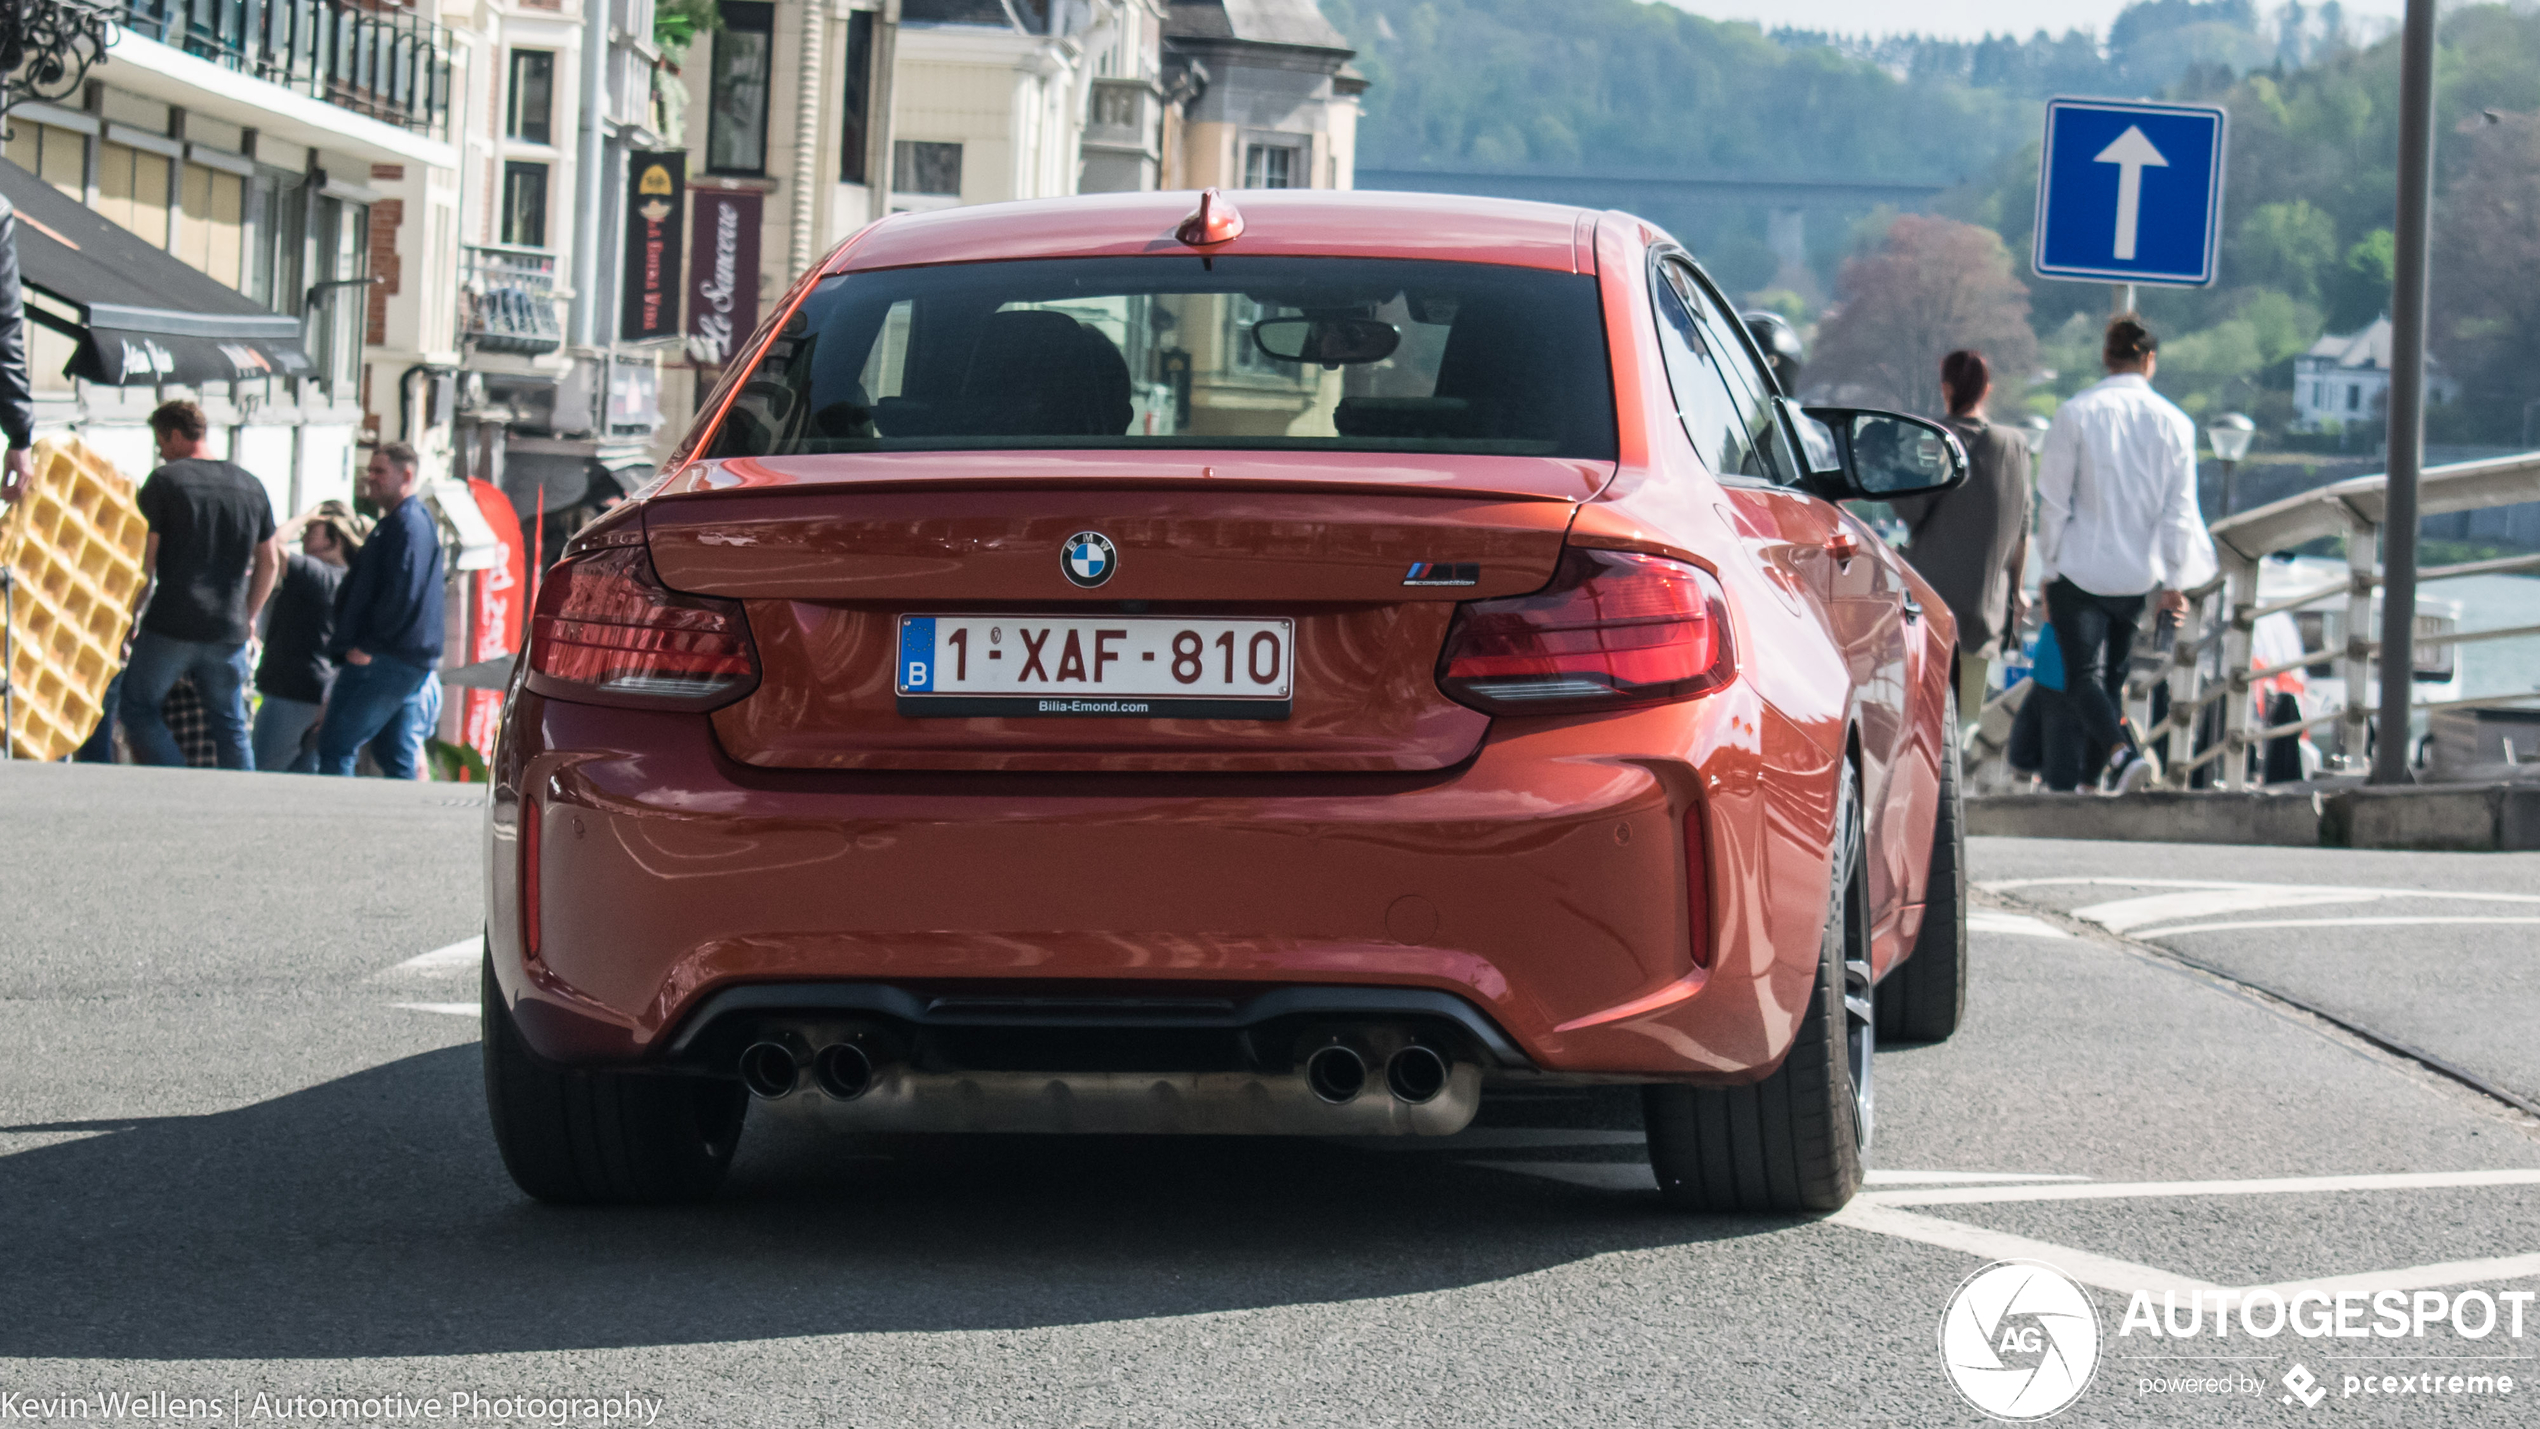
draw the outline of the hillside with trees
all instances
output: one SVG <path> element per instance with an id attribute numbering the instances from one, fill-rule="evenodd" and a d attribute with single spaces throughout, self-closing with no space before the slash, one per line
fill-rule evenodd
<path id="1" fill-rule="evenodd" d="M 2020 345 L 2000 332 L 2006 311 L 2020 318 L 2034 347 L 2029 405 L 2042 410 L 2095 376 L 2096 327 L 2110 304 L 2107 286 L 2041 281 L 2029 272 L 2042 99 L 2063 92 L 2220 104 L 2232 116 L 2221 283 L 2207 290 L 2142 290 L 2142 309 L 2165 337 L 2162 385 L 2193 412 L 2245 409 L 2274 433 L 2292 418 L 2292 360 L 2322 335 L 2359 329 L 2387 307 L 2396 160 L 2397 39 L 2359 33 L 2333 3 L 2261 11 L 2249 0 L 2149 0 L 2125 10 L 2104 38 L 2082 33 L 1963 42 L 1771 32 L 1631 0 L 1322 0 L 1324 10 L 1355 42 L 1371 79 L 1360 159 L 1362 167 L 1914 180 L 1951 185 L 1919 224 L 1899 227 L 1895 212 L 1865 212 L 1836 232 L 1811 234 L 1815 291 L 1754 294 L 1819 323 L 1817 375 L 1917 399 L 1868 355 L 1985 339 L 2013 359 Z M 2435 352 L 2465 390 L 2430 417 L 2435 441 L 2519 442 L 2527 405 L 2540 395 L 2540 16 L 2496 5 L 2450 9 L 2440 27 Z M 1753 289 L 1770 278 L 1760 213 L 1676 225 L 1726 282 Z M 2330 439 L 2355 447 L 2378 440 L 2368 423 Z M 1938 291 L 1958 327 L 1928 331 Z"/>

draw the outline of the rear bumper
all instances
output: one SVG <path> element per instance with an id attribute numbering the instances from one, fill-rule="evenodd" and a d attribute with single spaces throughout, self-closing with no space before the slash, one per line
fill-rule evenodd
<path id="1" fill-rule="evenodd" d="M 725 759 L 705 718 L 596 708 L 518 694 L 507 713 L 488 837 L 489 928 L 497 977 L 531 1046 L 560 1062 L 618 1065 L 691 1059 L 711 1019 L 736 1007 L 883 1011 L 874 999 L 942 995 L 1207 998 L 1246 1008 L 1268 993 L 1354 989 L 1433 998 L 1497 1073 L 1740 1082 L 1768 1073 L 1786 1050 L 1814 972 L 1815 944 L 1779 960 L 1766 930 L 1776 906 L 1823 907 L 1823 880 L 1794 887 L 1760 854 L 1792 821 L 1767 817 L 1756 707 L 1737 688 L 1710 699 L 1591 721 L 1502 721 L 1474 758 L 1451 770 L 1409 775 L 1168 775 L 768 771 Z M 1702 933 L 1712 966 L 1693 966 L 1684 821 L 1698 807 L 1709 851 Z M 530 948 L 522 871 L 524 808 L 537 827 L 536 948 Z"/>

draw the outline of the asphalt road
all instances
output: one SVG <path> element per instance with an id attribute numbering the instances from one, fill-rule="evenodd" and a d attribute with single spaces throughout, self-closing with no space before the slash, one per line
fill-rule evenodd
<path id="1" fill-rule="evenodd" d="M 1951 1044 L 1882 1053 L 1875 1187 L 1834 1219 L 1677 1217 L 1655 1203 L 1628 1094 L 1587 1093 L 1494 1100 L 1471 1132 L 1438 1141 L 903 1139 L 834 1144 L 755 1124 L 726 1194 L 701 1209 L 593 1212 L 536 1207 L 509 1186 L 484 1130 L 468 954 L 410 961 L 475 936 L 477 808 L 456 788 L 184 771 L 0 766 L 0 1416 L 76 1423 L 61 1400 L 116 1392 L 198 1397 L 231 1420 L 303 1394 L 470 1400 L 462 1423 L 560 1422 L 520 1397 L 638 1398 L 674 1425 L 1680 1425 L 1985 1422 L 1953 1389 L 1936 1338 L 1952 1292 L 1988 1260 L 2033 1255 L 2089 1284 L 2102 1346 L 2095 1377 L 2059 1424 L 2530 1423 L 2540 1419 L 2540 1304 L 2524 1335 L 2162 1340 L 2117 1332 L 2131 1288 L 2188 1286 L 2540 1290 L 2540 1130 L 2527 1118 L 2298 1013 L 2114 938 L 2106 924 L 2354 1012 L 2499 1079 L 2533 1085 L 2530 927 L 2423 919 L 2520 916 L 2517 906 L 2450 895 L 2540 891 L 2533 860 L 1982 841 L 1976 877 L 2005 885 L 1981 921 L 1969 1025 Z M 2361 902 L 2107 905 L 2200 891 L 2176 880 L 2411 891 Z M 2476 1371 L 2521 1379 L 2513 1395 L 2342 1392 L 2384 1373 L 2414 1381 Z M 2206 922 L 2406 915 L 2408 924 L 2184 932 Z M 2298 1362 L 2327 1392 L 2306 1405 L 2282 1381 Z M 2146 1392 L 2178 1381 L 2245 1392 Z"/>

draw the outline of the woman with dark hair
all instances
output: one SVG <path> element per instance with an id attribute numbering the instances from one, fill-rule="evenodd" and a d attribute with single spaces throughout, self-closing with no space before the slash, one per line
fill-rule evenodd
<path id="1" fill-rule="evenodd" d="M 2017 634 L 2029 523 L 2029 450 L 2016 432 L 1989 422 L 1983 412 L 1992 388 L 1989 367 L 1981 353 L 1961 348 L 1943 358 L 1940 381 L 1949 412 L 1946 422 L 1965 445 L 1971 461 L 1969 477 L 1959 487 L 1929 496 L 1896 500 L 1891 504 L 1910 529 L 1906 558 L 1929 581 L 1956 618 L 1959 655 L 1959 715 L 1963 726 L 1971 726 L 1982 709 L 1990 663 Z"/>
<path id="2" fill-rule="evenodd" d="M 343 502 L 329 499 L 293 521 L 302 550 L 287 557 L 284 574 L 267 608 L 263 653 L 254 677 L 260 700 L 253 724 L 255 767 L 261 771 L 316 772 L 313 734 L 336 669 L 322 652 L 333 630 L 333 603 L 349 560 L 361 547 L 371 524 Z"/>

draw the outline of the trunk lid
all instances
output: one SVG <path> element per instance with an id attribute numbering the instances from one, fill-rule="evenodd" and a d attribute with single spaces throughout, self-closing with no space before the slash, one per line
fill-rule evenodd
<path id="1" fill-rule="evenodd" d="M 1434 670 L 1457 602 L 1530 592 L 1551 579 L 1575 503 L 1604 484 L 1610 464 L 1565 459 L 1293 456 L 1283 453 L 986 453 L 734 460 L 689 468 L 645 508 L 646 534 L 658 575 L 671 589 L 744 600 L 763 671 L 757 690 L 712 717 L 725 750 L 740 762 L 768 768 L 1101 771 L 1414 771 L 1447 767 L 1471 755 L 1489 719 L 1443 697 Z M 1088 617 L 1162 638 L 1186 619 L 1203 635 L 1230 622 L 1284 622 L 1289 697 L 1281 718 L 933 713 L 946 704 L 903 697 L 903 617 L 1008 616 L 979 632 L 1025 636 L 1024 622 Z M 1106 578 L 1087 589 L 1066 574 L 1071 539 L 1097 532 L 1111 544 Z M 1100 696 L 1106 689 L 1054 658 L 1039 671 L 1052 695 Z M 1160 679 L 1153 655 L 1117 661 L 1113 677 Z"/>

